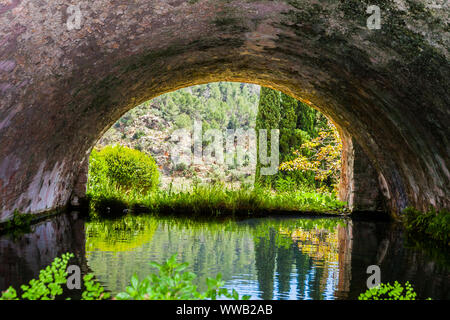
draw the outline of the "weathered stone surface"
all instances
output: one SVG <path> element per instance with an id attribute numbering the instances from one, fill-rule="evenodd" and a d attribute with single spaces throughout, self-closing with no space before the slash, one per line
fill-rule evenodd
<path id="1" fill-rule="evenodd" d="M 353 221 L 345 227 L 352 240 L 350 249 L 346 254 L 351 256 L 350 265 L 345 267 L 351 270 L 351 275 L 349 291 L 355 294 L 346 296 L 347 299 L 357 299 L 359 294 L 367 290 L 367 280 L 371 274 L 367 272 L 367 268 L 372 265 L 376 265 L 380 268 L 381 282 L 394 284 L 395 280 L 402 284 L 414 278 L 413 288 L 420 300 L 429 298 L 446 300 L 450 299 L 450 290 L 447 285 L 450 281 L 449 264 L 446 253 L 442 251 L 434 251 L 424 248 L 420 249 L 405 244 L 405 234 L 401 224 L 388 224 L 381 222 Z"/>
<path id="2" fill-rule="evenodd" d="M 46 267 L 57 257 L 69 252 L 75 254 L 75 259 L 70 262 L 79 265 L 84 272 L 87 268 L 85 254 L 85 228 L 84 221 L 78 218 L 77 212 L 71 212 L 73 213 L 60 215 L 33 225 L 31 232 L 19 237 L 16 240 L 9 235 L 0 235 L 0 292 L 5 291 L 10 285 L 17 289 L 23 284 L 27 284 L 30 280 L 39 276 L 39 272 Z"/>
<path id="3" fill-rule="evenodd" d="M 0 220 L 9 217 L 14 209 L 30 212 L 37 212 L 65 205 L 69 201 L 80 170 L 91 148 L 107 128 L 129 109 L 160 94 L 186 86 L 214 81 L 236 81 L 256 83 L 280 90 L 306 102 L 328 115 L 358 143 L 384 181 L 390 210 L 395 213 L 409 205 L 424 210 L 430 205 L 438 208 L 449 207 L 450 102 L 448 90 L 450 86 L 448 7 L 440 8 L 431 7 L 426 0 L 321 1 L 303 0 L 256 1 L 232 0 L 154 0 L 24 1 L 0 0 Z M 368 3 L 381 6 L 382 21 L 380 30 L 369 30 L 366 25 Z M 79 4 L 82 14 L 81 29 L 68 30 L 66 23 L 71 16 L 67 11 L 69 4 Z"/>
<path id="4" fill-rule="evenodd" d="M 89 169 L 89 159 L 87 156 L 84 162 L 81 166 L 78 172 L 78 176 L 76 180 L 75 179 L 75 184 L 72 192 L 70 204 L 73 206 L 80 206 L 81 204 L 80 200 L 86 197 L 87 186 Z"/>
<path id="5" fill-rule="evenodd" d="M 350 210 L 354 212 L 363 212 L 386 211 L 386 204 L 389 199 L 389 195 L 383 193 L 382 188 L 383 184 L 379 180 L 378 174 L 365 154 L 362 149 L 354 139 L 347 135 L 341 133 L 343 144 L 341 178 L 339 192 L 339 196 L 341 200 L 346 202 Z"/>

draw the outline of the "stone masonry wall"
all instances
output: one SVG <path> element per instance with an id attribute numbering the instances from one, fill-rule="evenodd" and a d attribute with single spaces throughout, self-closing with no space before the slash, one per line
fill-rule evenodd
<path id="1" fill-rule="evenodd" d="M 420 209 L 450 207 L 450 107 L 450 69 L 449 58 L 450 38 L 448 1 L 440 7 L 427 0 L 320 1 L 310 0 L 249 1 L 245 0 L 137 0 L 133 1 L 111 0 L 0 0 L 0 221 L 9 218 L 15 210 L 35 213 L 65 206 L 71 199 L 80 170 L 92 147 L 107 129 L 128 110 L 158 95 L 187 86 L 215 81 L 233 81 L 255 83 L 282 91 L 323 112 L 356 140 L 380 176 L 390 212 L 397 213 L 408 205 Z M 368 28 L 368 5 L 379 5 L 381 20 L 380 29 Z M 77 7 L 80 13 L 80 25 L 75 26 Z"/>

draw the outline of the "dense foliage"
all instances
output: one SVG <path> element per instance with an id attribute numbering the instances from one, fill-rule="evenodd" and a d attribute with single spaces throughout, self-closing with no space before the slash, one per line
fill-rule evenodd
<path id="1" fill-rule="evenodd" d="M 255 108 L 258 98 L 258 93 L 253 85 L 223 82 L 195 86 L 167 94 L 155 99 L 150 104 L 145 104 L 132 111 L 139 113 L 158 113 L 169 123 L 174 124 L 173 129 L 191 127 L 193 119 L 202 120 L 204 130 L 211 128 L 222 129 L 226 128 L 257 129 L 266 129 L 268 133 L 268 149 L 270 150 L 270 129 L 280 129 L 280 161 L 284 161 L 277 175 L 263 177 L 259 175 L 260 165 L 256 166 L 256 184 L 250 187 L 243 180 L 239 178 L 241 188 L 230 187 L 224 179 L 210 179 L 211 186 L 199 186 L 194 174 L 188 191 L 173 192 L 171 183 L 164 191 L 151 193 L 156 183 L 155 165 L 150 164 L 150 172 L 145 171 L 147 164 L 138 165 L 135 160 L 147 158 L 145 154 L 128 148 L 107 146 L 100 151 L 94 151 L 91 157 L 89 180 L 89 193 L 93 201 L 93 207 L 97 213 L 110 215 L 111 211 L 121 212 L 138 207 L 142 210 L 154 212 L 173 212 L 177 210 L 199 214 L 236 213 L 251 212 L 255 214 L 277 210 L 296 211 L 333 212 L 342 211 L 344 205 L 337 200 L 330 187 L 335 186 L 339 177 L 340 145 L 335 128 L 322 114 L 291 97 L 285 94 L 269 88 L 262 87 L 259 102 L 259 108 Z M 118 121 L 115 127 L 125 127 L 136 116 L 131 112 Z M 303 156 L 303 168 L 298 165 L 299 155 Z M 140 131 L 136 131 L 136 139 L 140 139 Z M 179 182 L 174 189 L 180 189 Z M 321 187 L 320 192 L 315 191 Z"/>
<path id="2" fill-rule="evenodd" d="M 254 124 L 257 110 L 256 107 L 259 97 L 259 86 L 242 83 L 224 82 L 216 82 L 203 85 L 199 85 L 186 88 L 165 94 L 141 105 L 124 115 L 114 126 L 117 129 L 124 125 L 130 125 L 136 117 L 143 114 L 150 113 L 163 118 L 168 122 L 174 125 L 174 129 L 185 128 L 191 128 L 193 119 L 201 119 L 204 130 L 213 129 L 232 129 L 241 128 L 246 129 L 250 127 Z"/>
<path id="3" fill-rule="evenodd" d="M 275 192 L 268 187 L 252 186 L 245 186 L 235 189 L 229 189 L 221 183 L 211 185 L 196 185 L 191 189 L 183 191 L 161 190 L 151 193 L 143 193 L 135 191 L 124 192 L 112 185 L 103 185 L 99 194 L 91 193 L 92 199 L 91 204 L 94 213 L 103 216 L 112 216 L 135 209 L 141 212 L 149 212 L 157 214 L 169 214 L 176 213 L 180 215 L 185 214 L 198 216 L 239 215 L 257 215 L 280 211 L 294 211 L 329 213 L 341 213 L 344 209 L 344 203 L 338 200 L 333 193 L 320 193 L 306 189 L 293 189 Z"/>
<path id="4" fill-rule="evenodd" d="M 311 108 L 305 104 L 285 94 L 272 89 L 263 87 L 260 94 L 259 107 L 256 122 L 256 129 L 267 129 L 269 134 L 270 129 L 279 129 L 279 152 L 282 171 L 273 176 L 261 176 L 259 170 L 260 166 L 258 162 L 256 174 L 256 181 L 265 185 L 269 185 L 276 188 L 288 182 L 293 187 L 306 186 L 323 190 L 336 190 L 336 186 L 339 179 L 340 169 L 341 144 L 340 138 L 334 125 L 318 111 Z M 270 137 L 267 144 L 270 151 Z"/>
<path id="5" fill-rule="evenodd" d="M 189 87 L 165 94 L 135 108 L 122 117 L 105 135 L 100 141 L 101 146 L 117 143 L 143 151 L 153 156 L 162 170 L 162 188 L 167 187 L 167 175 L 184 177 L 188 180 L 194 179 L 186 166 L 174 166 L 169 159 L 173 142 L 170 137 L 173 131 L 180 128 L 192 129 L 194 121 L 201 121 L 203 133 L 212 128 L 221 130 L 225 134 L 227 129 L 244 129 L 255 128 L 268 130 L 268 147 L 270 151 L 270 129 L 280 129 L 279 143 L 280 163 L 294 160 L 299 156 L 293 152 L 300 150 L 303 144 L 319 137 L 320 132 L 330 130 L 327 118 L 316 110 L 290 96 L 272 89 L 244 83 L 219 82 Z M 203 165 L 196 176 L 204 181 L 218 180 L 239 181 L 245 178 L 246 182 L 255 178 L 257 182 L 276 188 L 280 184 L 284 184 L 283 180 L 288 179 L 290 184 L 295 183 L 295 187 L 306 186 L 315 189 L 326 188 L 333 191 L 334 181 L 339 172 L 329 167 L 333 173 L 326 179 L 318 179 L 315 170 L 303 170 L 279 171 L 277 175 L 260 176 L 260 162 L 254 171 L 248 172 L 233 164 L 223 165 Z M 204 141 L 204 147 L 209 142 Z"/>
<path id="6" fill-rule="evenodd" d="M 403 211 L 404 217 L 404 225 L 409 234 L 414 237 L 418 236 L 435 240 L 445 246 L 450 246 L 450 211 L 446 210 L 441 210 L 437 212 L 433 209 L 432 209 L 425 213 L 419 211 L 412 208 L 407 208 Z"/>
<path id="7" fill-rule="evenodd" d="M 325 129 L 319 132 L 319 136 L 302 144 L 299 150 L 294 151 L 293 154 L 297 157 L 292 160 L 284 162 L 280 165 L 280 170 L 289 171 L 287 172 L 298 170 L 306 173 L 311 172 L 314 174 L 315 180 L 327 183 L 321 187 L 331 186 L 336 193 L 337 191 L 340 177 L 341 163 L 342 143 L 337 129 L 331 121 L 328 121 L 328 127 Z"/>
<path id="8" fill-rule="evenodd" d="M 89 173 L 88 190 L 99 190 L 103 185 L 108 184 L 114 185 L 123 191 L 134 190 L 138 190 L 145 193 L 156 190 L 159 182 L 159 173 L 155 162 L 152 157 L 140 151 L 121 146 L 107 146 L 99 151 L 93 150 L 91 154 L 89 165 Z"/>

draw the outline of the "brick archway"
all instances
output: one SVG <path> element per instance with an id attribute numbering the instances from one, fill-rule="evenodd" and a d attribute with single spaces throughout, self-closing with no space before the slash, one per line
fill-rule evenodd
<path id="1" fill-rule="evenodd" d="M 438 208 L 449 207 L 449 133 L 450 115 L 448 50 L 449 46 L 448 11 L 428 6 L 426 0 L 378 1 L 383 18 L 380 30 L 369 30 L 366 26 L 366 4 L 360 1 L 329 1 L 325 3 L 309 0 L 250 1 L 238 0 L 138 0 L 127 3 L 117 0 L 77 1 L 82 15 L 80 29 L 68 30 L 66 22 L 74 11 L 67 10 L 69 1 L 7 1 L 0 2 L 0 93 L 0 219 L 6 219 L 14 209 L 34 213 L 64 206 L 68 203 L 80 171 L 95 141 L 127 110 L 160 94 L 191 85 L 216 81 L 232 81 L 251 82 L 277 89 L 304 101 L 332 118 L 340 128 L 356 142 L 375 169 L 392 212 L 397 212 L 409 205 L 424 210 L 430 205 Z"/>

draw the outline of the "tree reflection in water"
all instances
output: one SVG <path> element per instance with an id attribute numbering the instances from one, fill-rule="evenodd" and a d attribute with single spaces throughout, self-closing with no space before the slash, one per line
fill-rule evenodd
<path id="1" fill-rule="evenodd" d="M 135 270 L 142 277 L 152 271 L 145 263 L 151 260 L 162 262 L 174 253 L 179 253 L 179 260 L 189 262 L 191 271 L 198 275 L 197 283 L 201 288 L 205 277 L 213 276 L 218 272 L 222 273 L 229 286 L 260 299 L 332 299 L 337 288 L 339 271 L 337 241 L 337 225 L 345 226 L 344 220 L 336 219 L 256 219 L 238 222 L 232 220 L 225 222 L 197 222 L 185 219 L 154 218 L 142 216 L 125 218 L 126 222 L 122 221 L 108 221 L 87 223 L 86 249 L 89 266 L 97 273 L 100 280 L 113 292 L 119 291 L 123 285 Z M 143 239 L 147 242 L 137 241 Z"/>
<path id="2" fill-rule="evenodd" d="M 450 253 L 444 249 L 410 246 L 406 241 L 401 227 L 390 222 L 357 221 L 348 219 L 274 218 L 250 219 L 243 221 L 212 221 L 202 222 L 178 218 L 158 218 L 146 216 L 129 216 L 113 221 L 94 221 L 86 222 L 75 213 L 60 215 L 34 225 L 31 232 L 17 239 L 4 235 L 0 235 L 0 290 L 4 290 L 10 285 L 18 287 L 33 278 L 56 257 L 66 252 L 76 253 L 73 263 L 81 266 L 82 273 L 93 272 L 106 288 L 115 293 L 123 290 L 135 271 L 141 279 L 153 271 L 148 264 L 149 261 L 163 262 L 173 254 L 178 252 L 178 260 L 188 262 L 190 270 L 198 274 L 197 283 L 202 291 L 206 278 L 221 272 L 228 288 L 235 288 L 242 294 L 250 294 L 255 299 L 356 299 L 360 293 L 366 290 L 367 266 L 375 264 L 381 267 L 381 281 L 386 282 L 410 282 L 421 298 L 450 299 Z"/>

